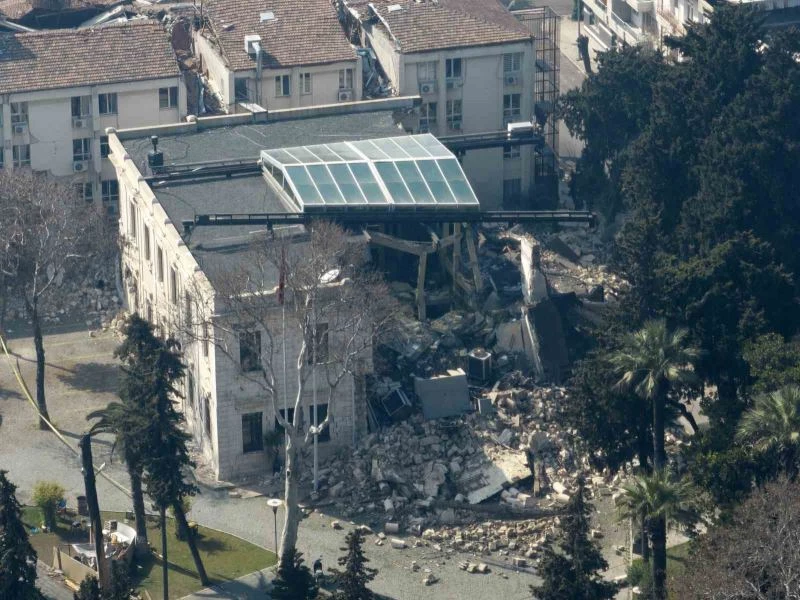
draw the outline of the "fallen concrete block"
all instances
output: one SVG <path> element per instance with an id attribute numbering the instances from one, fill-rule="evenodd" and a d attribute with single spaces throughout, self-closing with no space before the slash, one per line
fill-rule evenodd
<path id="1" fill-rule="evenodd" d="M 399 533 L 399 524 L 394 522 L 386 522 L 384 525 L 384 531 L 389 534 L 394 534 Z"/>
<path id="2" fill-rule="evenodd" d="M 397 538 L 392 538 L 390 541 L 391 547 L 395 549 L 403 549 L 407 547 L 407 545 L 405 541 L 401 539 Z"/>

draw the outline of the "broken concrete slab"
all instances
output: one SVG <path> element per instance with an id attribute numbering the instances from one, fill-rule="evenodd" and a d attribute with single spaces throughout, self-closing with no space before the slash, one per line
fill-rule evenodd
<path id="1" fill-rule="evenodd" d="M 526 454 L 507 451 L 498 454 L 492 458 L 492 462 L 481 470 L 481 475 L 485 485 L 469 493 L 467 499 L 470 504 L 477 504 L 501 492 L 506 485 L 518 482 L 530 476 L 530 470 L 527 463 Z"/>
<path id="2" fill-rule="evenodd" d="M 466 374 L 462 369 L 449 370 L 446 375 L 439 376 L 428 379 L 415 377 L 414 382 L 414 390 L 422 405 L 423 417 L 428 420 L 460 415 L 470 410 L 469 392 Z"/>

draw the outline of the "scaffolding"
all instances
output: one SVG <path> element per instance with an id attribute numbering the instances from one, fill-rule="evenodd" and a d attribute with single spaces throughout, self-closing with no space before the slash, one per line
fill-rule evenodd
<path id="1" fill-rule="evenodd" d="M 560 72 L 560 17 L 548 6 L 529 9 L 512 11 L 515 17 L 527 27 L 534 39 L 534 47 L 535 59 L 533 67 L 533 76 L 534 80 L 532 105 L 537 123 L 542 128 L 545 146 L 534 155 L 534 171 L 536 196 L 548 202 L 555 202 L 558 197 L 558 124 L 555 113 L 556 104 L 559 94 Z"/>

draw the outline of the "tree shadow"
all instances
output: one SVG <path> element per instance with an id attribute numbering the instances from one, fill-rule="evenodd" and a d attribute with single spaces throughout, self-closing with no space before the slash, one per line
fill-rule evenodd
<path id="1" fill-rule="evenodd" d="M 0 388 L 0 400 L 24 400 L 23 396 L 19 392 L 15 390 Z"/>
<path id="2" fill-rule="evenodd" d="M 117 393 L 119 384 L 120 369 L 116 364 L 98 363 L 89 363 L 77 364 L 67 373 L 58 375 L 59 380 L 74 389 L 97 393 Z"/>
<path id="3" fill-rule="evenodd" d="M 223 541 L 206 537 L 202 537 L 199 534 L 196 538 L 196 544 L 199 550 L 210 555 L 226 550 L 228 546 Z"/>

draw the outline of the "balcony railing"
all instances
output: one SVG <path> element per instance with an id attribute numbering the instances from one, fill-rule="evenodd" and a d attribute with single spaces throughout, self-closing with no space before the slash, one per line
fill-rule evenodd
<path id="1" fill-rule="evenodd" d="M 611 17 L 613 24 L 620 28 L 623 33 L 623 41 L 627 42 L 631 41 L 638 42 L 642 39 L 643 33 L 642 31 L 634 27 L 629 23 L 625 21 L 615 13 L 611 12 Z"/>
<path id="2" fill-rule="evenodd" d="M 671 8 L 660 7 L 657 11 L 657 15 L 667 22 L 672 29 L 674 33 L 680 35 L 685 34 L 685 29 L 682 22 L 674 15 Z"/>

